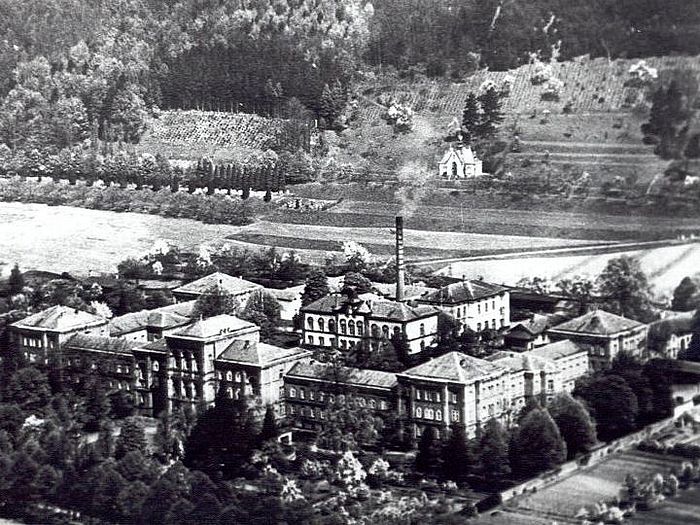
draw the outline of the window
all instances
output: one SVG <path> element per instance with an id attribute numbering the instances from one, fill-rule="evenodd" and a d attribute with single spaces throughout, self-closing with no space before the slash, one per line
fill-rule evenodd
<path id="1" fill-rule="evenodd" d="M 382 328 L 382 337 L 385 338 L 389 338 L 389 328 L 387 325 L 383 325 Z"/>
<path id="2" fill-rule="evenodd" d="M 358 321 L 356 324 L 357 330 L 357 334 L 361 336 L 364 332 L 364 325 L 362 321 Z"/>
<path id="3" fill-rule="evenodd" d="M 426 344 L 424 340 L 421 340 L 420 343 L 420 347 L 421 351 L 424 351 L 426 346 Z"/>
<path id="4" fill-rule="evenodd" d="M 442 421 L 442 411 L 438 409 L 435 413 L 435 419 L 438 421 Z"/>
<path id="5" fill-rule="evenodd" d="M 364 397 L 360 397 L 358 401 L 359 401 L 359 406 L 363 408 L 366 407 L 366 399 Z"/>
<path id="6" fill-rule="evenodd" d="M 456 422 L 459 421 L 459 411 L 457 410 L 452 410 L 451 418 L 452 416 L 452 421 Z"/>
<path id="7" fill-rule="evenodd" d="M 477 323 L 477 330 L 475 331 L 480 332 L 481 330 L 481 323 Z"/>
<path id="8" fill-rule="evenodd" d="M 335 402 L 335 397 L 332 393 L 329 397 L 329 402 L 330 404 L 334 404 Z"/>
<path id="9" fill-rule="evenodd" d="M 323 332 L 324 331 L 325 323 L 324 319 L 320 318 L 318 321 L 319 331 Z"/>
<path id="10" fill-rule="evenodd" d="M 233 374 L 230 370 L 226 372 L 226 380 L 230 382 L 234 381 L 233 380 Z"/>
<path id="11" fill-rule="evenodd" d="M 296 407 L 294 405 L 290 405 L 289 407 L 289 411 L 291 415 L 295 415 L 296 413 Z"/>
<path id="12" fill-rule="evenodd" d="M 375 400 L 374 399 L 370 399 L 369 403 L 369 407 L 372 409 L 376 409 L 376 407 L 377 405 Z"/>
<path id="13" fill-rule="evenodd" d="M 289 390 L 289 394 L 290 398 L 296 398 L 296 394 L 297 394 L 296 388 L 292 387 Z"/>
<path id="14" fill-rule="evenodd" d="M 314 322 L 312 317 L 308 317 L 307 320 L 308 329 L 311 330 L 315 329 L 314 328 Z"/>
<path id="15" fill-rule="evenodd" d="M 401 330 L 400 327 L 396 326 L 395 328 L 394 326 L 393 332 L 394 336 L 398 336 L 397 337 L 401 334 Z"/>
<path id="16" fill-rule="evenodd" d="M 415 410 L 415 414 L 417 418 L 422 418 L 422 409 L 421 407 L 417 407 Z"/>
<path id="17" fill-rule="evenodd" d="M 332 318 L 328 323 L 328 331 L 332 333 L 336 333 L 336 324 L 334 320 Z"/>
<path id="18" fill-rule="evenodd" d="M 237 382 L 241 382 L 242 378 L 241 379 L 241 374 L 238 370 L 235 374 L 235 381 Z"/>
<path id="19" fill-rule="evenodd" d="M 380 409 L 383 410 L 387 410 L 388 406 L 387 407 L 387 402 L 383 400 L 381 400 L 380 403 Z"/>
<path id="20" fill-rule="evenodd" d="M 485 301 L 484 306 L 484 312 L 487 312 L 488 310 L 488 301 Z"/>
<path id="21" fill-rule="evenodd" d="M 348 325 L 349 327 L 349 334 L 354 336 L 355 334 L 355 322 L 352 320 L 350 320 Z"/>
<path id="22" fill-rule="evenodd" d="M 345 402 L 345 396 L 341 394 L 341 395 L 338 396 L 338 403 L 340 404 L 344 404 Z"/>
<path id="23" fill-rule="evenodd" d="M 299 398 L 303 400 L 304 400 L 306 396 L 304 395 L 306 394 L 304 389 L 303 388 L 299 390 Z"/>
<path id="24" fill-rule="evenodd" d="M 308 338 L 308 343 L 313 345 L 314 343 L 314 337 L 311 335 L 309 335 Z"/>
<path id="25" fill-rule="evenodd" d="M 311 390 L 309 392 L 309 399 L 313 401 L 314 399 L 315 401 L 315 391 Z"/>
<path id="26" fill-rule="evenodd" d="M 450 396 L 452 404 L 453 403 L 457 403 L 457 395 L 455 393 L 451 393 Z"/>
<path id="27" fill-rule="evenodd" d="M 152 368 L 153 372 L 158 372 L 160 367 L 159 363 L 158 361 L 154 361 L 152 364 Z"/>
<path id="28" fill-rule="evenodd" d="M 324 346 L 325 345 L 325 341 L 324 337 L 319 337 L 319 344 L 320 346 Z"/>
<path id="29" fill-rule="evenodd" d="M 380 330 L 377 324 L 372 324 L 371 327 L 371 336 L 374 338 L 378 338 L 380 333 Z"/>
<path id="30" fill-rule="evenodd" d="M 438 392 L 436 392 L 435 395 L 435 401 L 440 402 L 441 400 L 441 394 Z"/>
<path id="31" fill-rule="evenodd" d="M 421 323 L 420 326 L 420 335 L 421 337 L 425 336 L 425 327 L 424 323 Z"/>
<path id="32" fill-rule="evenodd" d="M 431 419 L 431 421 L 434 417 L 434 413 L 433 409 L 427 408 L 426 410 L 425 408 L 424 417 L 427 419 Z"/>
<path id="33" fill-rule="evenodd" d="M 346 320 L 342 319 L 340 321 L 340 330 L 341 334 L 346 334 L 347 332 L 347 325 Z"/>
<path id="34" fill-rule="evenodd" d="M 421 392 L 420 390 L 416 390 L 415 395 L 416 400 L 421 400 Z"/>
<path id="35" fill-rule="evenodd" d="M 343 339 L 343 340 L 340 341 L 341 347 L 343 349 L 347 349 L 347 341 Z"/>

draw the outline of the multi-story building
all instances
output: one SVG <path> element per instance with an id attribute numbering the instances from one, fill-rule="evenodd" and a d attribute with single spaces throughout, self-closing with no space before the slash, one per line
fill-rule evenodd
<path id="1" fill-rule="evenodd" d="M 370 410 L 380 415 L 395 410 L 394 398 L 397 382 L 396 375 L 388 372 L 344 367 L 338 368 L 326 363 L 306 359 L 297 362 L 284 377 L 285 399 L 285 412 L 288 419 L 295 427 L 310 430 L 319 430 L 331 412 L 346 404 L 350 404 Z"/>
<path id="2" fill-rule="evenodd" d="M 504 345 L 508 350 L 519 351 L 524 351 L 531 350 L 537 347 L 545 345 L 549 343 L 549 337 L 547 333 L 547 329 L 550 325 L 550 317 L 538 314 L 533 314 L 532 318 L 512 324 L 504 333 Z"/>
<path id="3" fill-rule="evenodd" d="M 444 435 L 452 425 L 463 425 L 468 435 L 473 436 L 478 428 L 489 419 L 495 418 L 507 425 L 510 415 L 510 400 L 509 370 L 505 367 L 458 352 L 451 352 L 419 365 L 396 375 L 398 382 L 397 402 L 399 414 L 408 418 L 414 435 L 419 437 L 427 426 L 433 426 L 438 436 Z"/>
<path id="4" fill-rule="evenodd" d="M 515 414 L 530 402 L 535 401 L 543 405 L 555 392 L 555 379 L 558 375 L 557 367 L 552 363 L 526 352 L 522 353 L 517 352 L 499 351 L 485 359 L 508 369 L 510 373 L 509 385 L 510 391 L 510 413 Z"/>
<path id="5" fill-rule="evenodd" d="M 220 288 L 235 297 L 238 301 L 240 306 L 244 307 L 247 301 L 253 292 L 264 289 L 261 285 L 245 280 L 239 277 L 234 277 L 221 272 L 216 272 L 172 290 L 173 296 L 177 302 L 189 301 L 198 299 L 204 293 L 213 288 Z"/>
<path id="6" fill-rule="evenodd" d="M 694 316 L 695 312 L 690 312 L 674 313 L 649 325 L 648 334 L 648 348 L 651 356 L 672 359 L 677 359 L 680 354 L 688 349 L 693 333 Z"/>
<path id="7" fill-rule="evenodd" d="M 145 310 L 130 313 L 111 319 L 109 323 L 109 336 L 140 342 L 153 341 L 161 338 L 166 334 L 171 333 L 193 321 L 195 300 L 193 300 L 150 310 Z"/>
<path id="8" fill-rule="evenodd" d="M 312 346 L 346 349 L 354 347 L 365 337 L 376 340 L 390 338 L 395 334 L 403 334 L 406 338 L 412 354 L 416 354 L 437 343 L 438 309 L 428 306 L 410 306 L 404 303 L 377 298 L 376 299 L 352 297 L 342 294 L 330 294 L 301 308 L 304 318 L 302 335 L 304 344 Z"/>
<path id="9" fill-rule="evenodd" d="M 590 366 L 596 371 L 609 367 L 616 356 L 623 351 L 642 358 L 646 357 L 646 345 L 647 325 L 624 317 L 601 310 L 593 310 L 583 315 L 558 325 L 548 330 L 549 336 L 552 341 L 568 339 L 589 349 Z"/>
<path id="10" fill-rule="evenodd" d="M 553 363 L 558 371 L 558 374 L 554 377 L 553 392 L 573 392 L 576 380 L 590 372 L 590 359 L 587 346 L 578 344 L 571 340 L 561 340 L 535 349 L 527 353 L 527 355 Z M 551 396 L 548 389 L 548 397 L 552 397 Z"/>
<path id="11" fill-rule="evenodd" d="M 479 332 L 486 329 L 497 330 L 511 325 L 510 314 L 509 290 L 506 286 L 497 285 L 478 280 L 465 280 L 450 284 L 433 292 L 427 293 L 418 300 L 419 303 L 434 306 L 449 314 L 460 322 L 463 327 Z"/>
<path id="12" fill-rule="evenodd" d="M 281 348 L 264 343 L 248 340 L 236 339 L 216 358 L 217 390 L 220 395 L 224 395 L 229 398 L 238 398 L 242 396 L 253 397 L 263 406 L 271 406 L 280 417 L 285 411 L 281 404 L 284 392 L 284 377 L 300 360 L 311 355 L 311 351 L 298 348 Z"/>
<path id="13" fill-rule="evenodd" d="M 100 316 L 66 306 L 57 305 L 29 316 L 10 325 L 10 342 L 30 364 L 47 365 L 54 351 L 75 334 L 98 335 L 108 335 L 108 320 Z"/>

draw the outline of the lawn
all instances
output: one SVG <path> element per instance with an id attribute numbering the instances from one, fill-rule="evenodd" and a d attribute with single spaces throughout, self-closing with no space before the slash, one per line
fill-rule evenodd
<path id="1" fill-rule="evenodd" d="M 687 490 L 682 491 L 675 497 L 664 501 L 660 507 L 652 511 L 648 512 L 638 513 L 631 521 L 632 524 L 648 525 L 685 525 L 693 523 L 700 523 L 700 487 L 695 486 Z"/>

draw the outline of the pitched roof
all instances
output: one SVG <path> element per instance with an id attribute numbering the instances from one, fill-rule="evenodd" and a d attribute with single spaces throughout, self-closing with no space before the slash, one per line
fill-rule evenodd
<path id="1" fill-rule="evenodd" d="M 126 314 L 118 317 L 113 318 L 110 322 L 110 335 L 118 336 L 145 329 L 148 327 L 167 329 L 175 328 L 179 326 L 183 326 L 191 322 L 193 314 L 193 308 L 196 300 L 178 303 L 151 310 L 143 310 Z"/>
<path id="2" fill-rule="evenodd" d="M 500 351 L 485 358 L 487 360 L 508 368 L 513 371 L 547 371 L 551 372 L 556 371 L 556 366 L 550 360 L 534 355 L 530 352 L 516 352 Z"/>
<path id="3" fill-rule="evenodd" d="M 559 341 L 536 348 L 528 352 L 530 355 L 553 361 L 583 352 L 587 352 L 587 348 L 572 341 L 567 339 Z"/>
<path id="4" fill-rule="evenodd" d="M 548 316 L 538 314 L 534 314 L 531 318 L 517 323 L 508 328 L 505 335 L 511 335 L 511 333 L 518 330 L 518 329 L 523 330 L 533 336 L 537 336 L 544 332 L 550 325 L 550 320 Z"/>
<path id="5" fill-rule="evenodd" d="M 358 298 L 351 302 L 347 295 L 337 294 L 330 294 L 301 308 L 301 311 L 308 312 L 331 314 L 339 311 L 366 314 L 378 319 L 399 322 L 406 322 L 432 316 L 438 313 L 437 309 L 426 305 L 410 306 L 405 303 L 393 301 L 381 298 L 377 300 L 371 300 L 369 294 L 364 298 Z"/>
<path id="6" fill-rule="evenodd" d="M 448 162 L 453 152 L 463 164 L 472 164 L 478 161 L 472 150 L 470 146 L 461 145 L 456 148 L 452 147 L 446 151 L 439 163 L 442 164 Z"/>
<path id="7" fill-rule="evenodd" d="M 428 293 L 436 291 L 438 289 L 425 286 L 417 285 L 405 285 L 404 290 L 404 296 L 407 300 L 412 299 L 416 299 Z M 395 300 L 396 298 L 396 283 L 373 283 L 371 288 L 379 294 L 388 299 Z"/>
<path id="8" fill-rule="evenodd" d="M 342 383 L 349 385 L 390 389 L 397 385 L 396 374 L 388 372 L 374 370 L 342 367 L 338 376 L 342 378 Z M 331 365 L 308 359 L 297 362 L 285 376 L 291 378 L 297 377 L 301 378 L 323 380 L 330 382 L 336 381 Z"/>
<path id="9" fill-rule="evenodd" d="M 220 272 L 216 272 L 174 289 L 173 293 L 187 294 L 192 295 L 200 295 L 214 287 L 220 287 L 233 295 L 239 295 L 262 287 L 258 284 Z"/>
<path id="10" fill-rule="evenodd" d="M 407 370 L 399 375 L 417 378 L 434 379 L 468 384 L 483 378 L 499 375 L 504 372 L 505 368 L 485 360 L 472 357 L 460 352 L 451 352 L 430 360 Z"/>
<path id="11" fill-rule="evenodd" d="M 661 338 L 668 340 L 673 335 L 684 335 L 692 332 L 695 312 L 691 311 L 676 314 L 659 320 L 649 324 L 649 339 Z"/>
<path id="12" fill-rule="evenodd" d="M 133 348 L 136 351 L 157 352 L 160 353 L 167 353 L 168 351 L 167 341 L 163 338 L 161 338 L 138 346 Z"/>
<path id="13" fill-rule="evenodd" d="M 427 294 L 420 299 L 421 302 L 426 302 L 436 304 L 456 304 L 469 302 L 489 297 L 496 296 L 508 290 L 508 288 L 504 286 L 489 283 L 479 280 L 466 280 L 450 284 Z"/>
<path id="14" fill-rule="evenodd" d="M 296 356 L 310 355 L 310 351 L 299 348 L 282 348 L 264 343 L 244 340 L 234 340 L 217 358 L 217 360 L 226 361 L 230 361 L 260 366 L 264 366 L 276 361 Z"/>
<path id="15" fill-rule="evenodd" d="M 125 354 L 131 354 L 133 349 L 138 343 L 119 338 L 100 336 L 95 336 L 83 334 L 76 334 L 66 341 L 64 347 L 68 349 L 83 350 L 88 350 L 112 353 Z"/>
<path id="16" fill-rule="evenodd" d="M 12 326 L 20 328 L 34 328 L 63 333 L 103 325 L 107 323 L 107 319 L 97 315 L 73 308 L 61 305 L 56 305 L 29 316 L 12 324 Z"/>
<path id="17" fill-rule="evenodd" d="M 203 339 L 209 339 L 228 334 L 250 329 L 259 330 L 258 326 L 234 316 L 224 314 L 216 316 L 198 320 L 167 336 Z"/>
<path id="18" fill-rule="evenodd" d="M 287 301 L 293 301 L 297 299 L 300 299 L 304 291 L 305 285 L 299 285 L 282 289 L 266 288 L 266 290 L 278 300 Z"/>
<path id="19" fill-rule="evenodd" d="M 583 315 L 553 327 L 552 331 L 562 331 L 598 335 L 610 335 L 643 326 L 642 323 L 614 314 L 601 310 L 593 310 Z"/>

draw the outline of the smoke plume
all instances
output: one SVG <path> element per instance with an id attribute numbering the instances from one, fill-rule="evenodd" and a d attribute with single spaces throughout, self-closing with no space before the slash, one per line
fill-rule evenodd
<path id="1" fill-rule="evenodd" d="M 409 218 L 414 214 L 427 192 L 427 181 L 431 174 L 425 165 L 417 161 L 411 161 L 403 165 L 398 171 L 397 175 L 399 186 L 395 194 L 397 202 L 400 204 L 401 208 L 399 215 Z"/>

